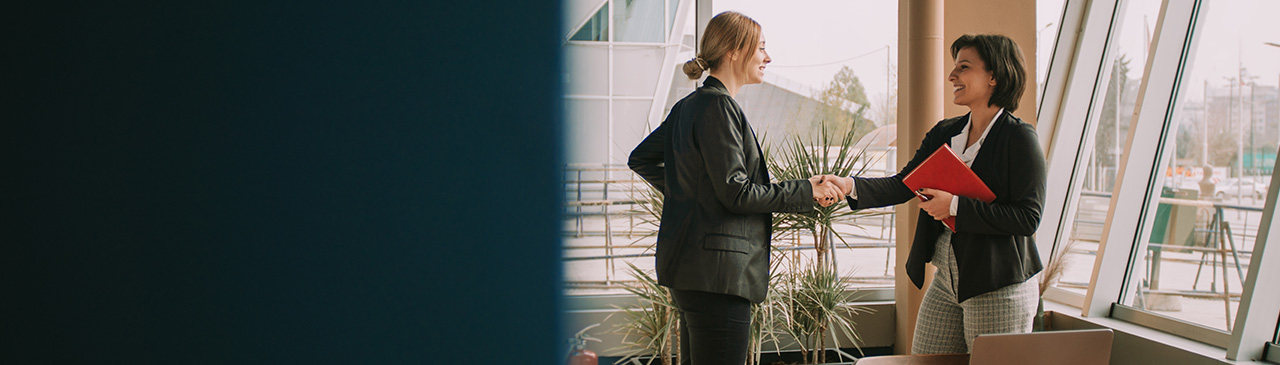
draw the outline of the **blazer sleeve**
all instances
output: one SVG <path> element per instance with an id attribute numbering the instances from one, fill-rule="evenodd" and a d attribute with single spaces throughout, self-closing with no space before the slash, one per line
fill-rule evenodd
<path id="1" fill-rule="evenodd" d="M 916 195 L 901 181 L 951 137 L 946 132 L 951 124 L 948 119 L 928 131 L 920 146 L 915 152 L 912 158 L 903 168 L 900 172 L 893 176 L 874 178 L 853 177 L 858 199 L 847 198 L 849 205 L 852 209 L 863 209 L 895 205 L 906 202 Z"/>
<path id="2" fill-rule="evenodd" d="M 660 192 L 665 193 L 665 173 L 664 164 L 669 122 L 671 115 L 653 131 L 629 154 L 628 167 Z"/>
<path id="3" fill-rule="evenodd" d="M 729 211 L 740 214 L 782 212 L 807 212 L 813 210 L 812 185 L 806 180 L 793 180 L 774 183 L 754 183 L 748 174 L 745 149 L 757 147 L 744 145 L 748 138 L 755 136 L 743 136 L 748 130 L 736 107 L 726 96 L 713 99 L 693 120 L 693 136 L 699 148 L 705 169 L 716 197 Z"/>
<path id="4" fill-rule="evenodd" d="M 970 233 L 1029 236 L 1034 234 L 1041 220 L 1046 182 L 1046 162 L 1033 127 L 1028 124 L 1020 124 L 1011 135 L 1003 152 L 1011 157 L 1010 168 L 1005 172 L 1005 176 L 1009 199 L 1001 199 L 989 204 L 976 199 L 960 197 L 956 217 L 957 231 Z"/>

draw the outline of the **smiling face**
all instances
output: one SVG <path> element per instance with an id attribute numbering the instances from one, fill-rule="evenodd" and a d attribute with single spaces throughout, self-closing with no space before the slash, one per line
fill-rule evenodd
<path id="1" fill-rule="evenodd" d="M 750 59 L 746 60 L 743 65 L 744 69 L 743 73 L 745 84 L 757 84 L 763 82 L 764 72 L 766 65 L 772 61 L 765 48 L 765 36 L 761 34 L 758 46 L 753 53 Z"/>
<path id="2" fill-rule="evenodd" d="M 953 104 L 968 106 L 972 108 L 987 108 L 997 82 L 992 72 L 988 70 L 985 63 L 973 47 L 964 47 L 957 52 L 954 62 L 954 67 L 948 78 L 953 87 Z"/>

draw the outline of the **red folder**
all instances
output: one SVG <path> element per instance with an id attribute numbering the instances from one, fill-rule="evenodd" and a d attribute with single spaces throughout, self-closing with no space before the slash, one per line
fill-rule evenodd
<path id="1" fill-rule="evenodd" d="M 947 144 L 943 144 L 932 154 L 902 180 L 913 192 L 925 188 L 946 191 L 954 195 L 963 196 L 980 200 L 989 203 L 995 199 L 995 195 L 985 184 L 955 153 Z M 954 232 L 955 228 L 955 216 L 943 220 L 944 224 Z"/>

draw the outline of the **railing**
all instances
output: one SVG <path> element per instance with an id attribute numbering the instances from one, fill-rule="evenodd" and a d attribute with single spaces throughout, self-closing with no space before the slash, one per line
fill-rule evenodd
<path id="1" fill-rule="evenodd" d="M 604 245 L 573 245 L 574 249 L 603 249 L 603 255 L 583 257 L 566 257 L 565 261 L 602 260 L 604 264 L 604 280 L 599 282 L 567 281 L 568 286 L 591 284 L 613 287 L 617 284 L 613 278 L 615 267 L 615 259 L 651 256 L 653 254 L 615 254 L 614 236 L 624 236 L 629 238 L 654 234 L 657 227 L 636 231 L 638 224 L 636 216 L 646 214 L 637 208 L 638 203 L 635 199 L 635 194 L 645 183 L 637 177 L 623 164 L 568 164 L 565 170 L 565 215 L 573 221 L 572 227 L 566 230 L 565 235 L 578 238 L 589 237 L 601 237 Z M 626 218 L 628 222 L 625 236 L 614 233 L 612 221 L 616 218 Z M 603 218 L 602 230 L 593 230 L 587 227 L 589 218 Z"/>
<path id="2" fill-rule="evenodd" d="M 1165 225 L 1166 237 L 1153 238 L 1147 245 L 1145 258 L 1147 265 L 1136 305 L 1145 308 L 1151 294 L 1206 299 L 1219 299 L 1223 301 L 1227 330 L 1231 328 L 1231 302 L 1239 300 L 1240 294 L 1231 292 L 1229 274 L 1238 282 L 1243 283 L 1245 279 L 1244 270 L 1253 252 L 1252 248 L 1256 241 L 1257 225 L 1250 225 L 1251 214 L 1262 214 L 1261 207 L 1211 201 L 1161 197 L 1159 201 L 1160 205 L 1168 207 L 1169 215 L 1156 223 Z M 1195 278 L 1189 289 L 1175 289 L 1161 288 L 1161 263 L 1196 264 Z M 1088 219 L 1089 215 L 1105 215 L 1104 211 L 1077 215 L 1071 237 L 1075 241 L 1099 243 L 1101 236 L 1093 237 L 1092 232 L 1100 232 L 1104 222 L 1096 219 Z M 1195 218 L 1190 229 L 1180 228 L 1187 231 L 1185 238 L 1175 233 L 1177 225 L 1189 222 L 1176 223 L 1176 210 L 1186 208 L 1194 209 Z M 1199 289 L 1199 282 L 1206 266 L 1211 282 L 1208 290 Z M 1081 197 L 1110 200 L 1110 193 L 1082 192 Z M 1087 287 L 1087 283 L 1063 281 L 1058 286 L 1081 289 Z M 1084 248 L 1075 248 L 1070 253 L 1095 255 L 1097 251 Z M 1169 239 L 1179 240 L 1183 242 L 1165 242 Z M 1221 283 L 1217 277 L 1219 267 L 1221 276 Z"/>

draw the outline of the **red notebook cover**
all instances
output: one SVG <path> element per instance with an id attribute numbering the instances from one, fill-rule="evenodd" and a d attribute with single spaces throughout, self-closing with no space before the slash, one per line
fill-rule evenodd
<path id="1" fill-rule="evenodd" d="M 954 152 L 947 144 L 943 144 L 932 154 L 903 179 L 907 187 L 914 191 L 924 188 L 946 191 L 954 195 L 963 196 L 980 200 L 989 203 L 995 199 L 995 195 L 985 184 Z M 954 233 L 955 229 L 955 216 L 942 220 Z"/>

